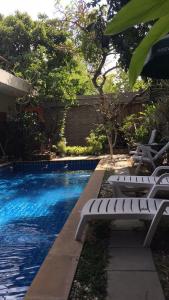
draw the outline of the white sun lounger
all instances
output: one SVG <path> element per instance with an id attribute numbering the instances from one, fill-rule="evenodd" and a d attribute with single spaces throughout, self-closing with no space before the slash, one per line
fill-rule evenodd
<path id="1" fill-rule="evenodd" d="M 157 184 L 159 185 L 163 185 L 163 190 L 168 189 L 169 189 L 169 173 L 166 173 L 159 176 L 157 175 L 161 172 L 169 172 L 169 166 L 158 166 L 150 176 L 130 175 L 113 175 L 108 178 L 107 182 L 112 185 L 113 190 L 115 195 L 118 196 L 122 195 L 123 197 L 122 190 L 123 188 L 127 189 L 131 189 L 146 188 L 149 190 L 151 189 L 153 185 Z"/>
<path id="2" fill-rule="evenodd" d="M 150 138 L 147 144 L 147 146 L 150 146 L 150 148 L 153 143 L 154 145 L 154 141 L 156 136 L 157 130 L 155 129 L 153 130 L 152 130 Z M 129 154 L 132 155 L 139 155 L 141 154 L 142 156 L 142 146 L 144 146 L 144 144 L 139 144 L 138 146 L 137 144 L 137 149 L 134 151 L 130 151 Z"/>
<path id="3" fill-rule="evenodd" d="M 84 206 L 81 212 L 81 217 L 76 233 L 75 238 L 78 242 L 81 240 L 84 230 L 88 222 L 94 220 L 99 220 L 104 219 L 102 220 L 125 219 L 140 219 L 145 220 L 149 219 L 152 220 L 147 234 L 144 241 L 144 247 L 150 246 L 153 237 L 160 220 L 163 214 L 169 216 L 169 200 L 156 199 L 148 197 L 146 198 L 102 198 L 92 199 L 87 202 Z"/>
<path id="4" fill-rule="evenodd" d="M 158 151 L 157 151 L 153 149 L 149 146 L 142 145 L 142 154 L 136 154 L 132 156 L 134 163 L 138 163 L 138 166 L 136 170 L 136 174 L 138 172 L 142 164 L 146 163 L 150 164 L 153 168 L 154 169 L 156 168 L 156 164 L 159 158 L 161 158 L 164 154 L 169 148 L 169 142 L 164 146 Z"/>

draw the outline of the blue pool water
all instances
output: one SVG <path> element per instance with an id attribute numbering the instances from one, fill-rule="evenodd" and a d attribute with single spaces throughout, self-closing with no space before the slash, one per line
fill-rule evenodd
<path id="1" fill-rule="evenodd" d="M 24 298 L 26 292 L 42 263 L 46 255 L 65 222 L 86 184 L 90 176 L 92 171 L 59 172 L 45 173 L 39 172 L 33 173 L 14 173 L 0 176 L 0 299 L 8 300 L 15 299 L 19 300 Z"/>

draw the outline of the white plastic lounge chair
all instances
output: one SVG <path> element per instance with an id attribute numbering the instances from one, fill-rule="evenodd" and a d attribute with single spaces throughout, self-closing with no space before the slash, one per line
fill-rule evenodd
<path id="1" fill-rule="evenodd" d="M 157 131 L 155 128 L 154 130 L 152 130 L 150 138 L 147 144 L 147 146 L 151 146 L 153 144 L 157 144 L 155 143 L 154 143 Z M 142 154 L 142 146 L 144 146 L 144 144 L 140 144 L 136 147 L 138 148 L 134 151 L 130 151 L 129 154 L 131 155 L 133 155 L 138 154 L 136 155 Z"/>
<path id="2" fill-rule="evenodd" d="M 144 241 L 144 247 L 150 246 L 153 237 L 160 220 L 163 215 L 169 216 L 169 200 L 166 200 L 151 198 L 153 193 L 150 193 L 146 198 L 102 198 L 92 199 L 87 202 L 84 206 L 81 212 L 81 218 L 76 232 L 75 239 L 80 242 L 86 225 L 90 221 L 104 219 L 102 220 L 125 219 L 140 219 L 145 220 L 149 219 L 152 220 L 147 234 Z M 151 191 L 153 192 L 153 187 Z"/>
<path id="3" fill-rule="evenodd" d="M 138 163 L 138 166 L 136 170 L 136 174 L 138 172 L 142 164 L 147 163 L 151 165 L 155 170 L 156 166 L 156 162 L 157 162 L 159 158 L 161 158 L 164 154 L 169 148 L 169 142 L 164 146 L 158 151 L 157 151 L 153 149 L 149 146 L 142 146 L 142 153 L 141 155 L 137 155 L 137 154 L 132 156 L 132 158 L 134 161 L 134 163 Z"/>
<path id="4" fill-rule="evenodd" d="M 169 166 L 158 166 L 153 172 L 150 176 L 130 175 L 113 175 L 108 178 L 107 182 L 112 185 L 113 185 L 113 188 L 115 196 L 124 196 L 122 192 L 122 189 L 126 189 L 128 190 L 142 188 L 140 189 L 145 188 L 149 190 L 151 189 L 154 184 L 165 185 L 167 185 L 169 189 Z M 160 173 L 164 172 L 166 173 L 159 176 Z M 165 189 L 165 187 L 162 188 Z"/>

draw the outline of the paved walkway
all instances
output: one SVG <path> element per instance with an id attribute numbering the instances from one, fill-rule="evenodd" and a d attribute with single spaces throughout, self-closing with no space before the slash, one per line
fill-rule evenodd
<path id="1" fill-rule="evenodd" d="M 109 246 L 109 261 L 107 269 L 108 286 L 107 287 L 107 300 L 165 300 L 161 286 L 152 256 L 151 250 L 143 248 L 142 246 L 145 235 L 143 223 L 138 221 L 115 221 L 112 226 L 112 233 Z M 118 168 L 116 168 L 116 173 L 127 173 L 127 168 L 123 164 Z"/>
<path id="2" fill-rule="evenodd" d="M 152 256 L 151 250 L 143 248 L 142 245 L 144 239 L 145 233 L 136 225 L 134 231 L 132 223 L 130 228 L 129 224 L 118 224 L 116 228 L 112 232 L 109 248 L 109 253 L 110 257 L 109 262 L 107 269 L 108 282 L 107 293 L 108 291 L 107 300 L 165 300 L 163 293 L 155 267 L 154 262 Z"/>

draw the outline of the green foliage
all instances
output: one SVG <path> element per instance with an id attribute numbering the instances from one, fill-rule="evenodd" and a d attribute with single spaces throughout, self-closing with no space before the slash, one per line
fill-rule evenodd
<path id="1" fill-rule="evenodd" d="M 124 134 L 125 139 L 129 146 L 133 146 L 136 142 L 143 143 L 147 143 L 151 132 L 152 130 L 153 129 L 157 127 L 156 121 L 154 115 L 156 111 L 156 106 L 153 104 L 149 104 L 151 105 L 146 105 L 143 112 L 138 112 L 140 113 L 130 115 L 126 117 L 121 128 L 121 130 Z"/>
<path id="2" fill-rule="evenodd" d="M 167 0 L 157 1 L 159 0 L 131 0 L 127 5 L 123 7 L 120 11 L 107 26 L 106 33 L 109 35 L 114 35 L 118 33 L 127 29 L 128 27 L 153 20 L 153 21 L 157 20 L 153 27 L 150 30 L 148 34 L 141 43 L 134 53 L 130 66 L 129 73 L 130 82 L 133 87 L 136 79 L 140 73 L 143 67 L 148 52 L 153 45 L 162 37 L 168 33 L 169 29 L 169 23 L 168 19 L 169 15 L 168 13 L 169 9 L 169 1 Z"/>
<path id="3" fill-rule="evenodd" d="M 113 36 L 111 34 L 110 39 L 110 43 L 113 49 L 113 53 L 114 51 L 116 56 L 117 53 L 116 59 L 121 67 L 126 71 L 128 70 L 133 51 L 135 50 L 138 45 L 148 32 L 150 24 L 149 23 L 143 24 L 145 23 L 141 23 L 128 29 Z M 109 21 L 115 16 L 116 16 L 120 9 L 125 6 L 128 2 L 131 2 L 128 0 L 105 0 L 106 5 L 105 6 L 107 10 L 107 21 Z M 100 0 L 92 0 L 94 1 L 89 1 L 90 5 L 97 7 L 101 6 L 104 3 Z"/>
<path id="4" fill-rule="evenodd" d="M 74 42 L 70 32 L 63 30 L 60 22 L 56 19 L 51 20 L 44 16 L 40 16 L 39 20 L 33 21 L 28 14 L 24 13 L 16 12 L 16 14 L 11 16 L 0 18 L 0 30 L 1 54 L 9 63 L 0 62 L 0 67 L 1 67 L 29 81 L 32 85 L 34 89 L 33 98 L 35 103 L 41 100 L 48 100 L 67 101 L 74 100 L 77 94 L 85 92 L 91 87 L 91 83 L 90 78 L 86 76 L 86 72 L 82 66 L 79 66 L 81 62 L 81 58 L 77 56 L 76 51 L 74 51 Z M 85 85 L 81 78 L 85 76 Z"/>
<path id="5" fill-rule="evenodd" d="M 131 0 L 127 5 L 123 7 L 120 11 L 113 19 L 108 25 L 105 33 L 111 35 L 109 34 L 114 35 L 119 33 L 134 25 L 138 24 L 143 22 L 143 23 L 160 18 L 167 14 L 169 7 L 169 2 L 166 0 L 161 0 L 160 2 L 157 0 L 145 0 L 147 1 L 139 0 Z"/>
<path id="6" fill-rule="evenodd" d="M 108 75 L 105 82 L 103 90 L 104 90 L 104 93 L 113 93 L 126 92 L 131 91 L 131 86 L 130 88 L 128 73 L 122 70 L 123 69 L 118 69 L 117 71 Z M 145 83 L 143 80 L 139 79 L 138 79 L 133 87 L 133 91 L 137 91 L 146 89 L 148 87 L 148 83 Z"/>
<path id="7" fill-rule="evenodd" d="M 41 151 L 41 147 L 46 143 L 47 139 L 45 134 L 44 127 L 39 121 L 37 115 L 34 113 L 29 113 L 25 112 L 27 113 L 20 113 L 17 118 L 17 123 L 19 123 L 19 128 L 18 132 L 22 137 L 22 142 L 24 146 L 22 156 L 26 157 L 30 156 L 35 150 L 37 151 Z"/>
<path id="8" fill-rule="evenodd" d="M 154 115 L 154 117 L 156 121 L 157 127 L 159 132 L 160 138 L 163 141 L 169 141 L 169 98 L 167 97 L 159 101 L 158 102 L 156 105 L 156 109 Z"/>
<path id="9" fill-rule="evenodd" d="M 63 138 L 57 143 L 57 150 L 58 154 L 62 155 L 60 156 L 65 156 L 66 152 L 66 140 L 67 139 Z"/>
<path id="10" fill-rule="evenodd" d="M 17 12 L 15 14 L 7 17 L 0 17 L 0 38 L 1 48 L 0 55 L 5 58 L 7 62 L 0 60 L 0 67 L 11 72 L 15 75 L 27 80 L 32 84 L 33 90 L 32 94 L 27 96 L 25 100 L 19 99 L 18 102 L 21 106 L 23 102 L 35 106 L 44 101 L 64 102 L 66 107 L 70 106 L 76 99 L 76 96 L 80 94 L 90 94 L 93 88 L 85 66 L 81 56 L 77 54 L 72 36 L 68 29 L 62 28 L 60 21 L 56 19 L 49 20 L 46 15 L 40 15 L 38 20 L 34 21 L 28 14 Z M 25 132 L 24 136 L 25 150 L 32 152 L 43 138 L 53 140 L 56 135 L 53 131 L 48 128 L 42 132 L 34 114 L 28 113 L 18 117 Z M 64 137 L 65 115 L 64 113 L 62 122 L 57 119 L 53 121 L 61 124 L 60 140 Z M 64 152 L 64 148 L 61 141 L 60 149 Z"/>
<path id="11" fill-rule="evenodd" d="M 91 77 L 87 69 L 87 67 L 83 57 L 80 55 L 79 55 L 75 57 L 76 64 L 75 71 L 70 76 L 71 82 L 75 84 L 74 85 L 76 95 L 92 95 L 96 94 L 96 92 L 92 82 Z"/>
<path id="12" fill-rule="evenodd" d="M 93 129 L 91 132 L 87 138 L 86 137 L 87 144 L 90 150 L 91 155 L 92 154 L 96 154 L 97 155 L 103 153 L 104 148 L 107 138 L 105 134 L 101 133 L 101 131 L 99 127 L 94 131 Z"/>
<path id="13" fill-rule="evenodd" d="M 66 153 L 69 157 L 69 155 L 72 156 L 76 156 L 87 155 L 91 154 L 90 149 L 89 147 L 75 146 L 67 146 L 66 149 Z"/>

